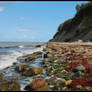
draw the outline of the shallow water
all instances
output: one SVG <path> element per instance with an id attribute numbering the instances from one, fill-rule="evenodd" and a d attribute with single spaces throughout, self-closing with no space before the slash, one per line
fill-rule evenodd
<path id="1" fill-rule="evenodd" d="M 23 55 L 24 56 L 28 54 L 32 54 L 33 52 L 42 51 L 43 49 L 44 47 L 45 49 L 45 45 L 43 46 L 36 48 L 38 47 L 30 47 L 16 48 L 0 48 L 0 54 L 1 52 L 0 57 L 0 72 L 4 74 L 5 78 L 8 80 L 14 80 L 18 81 L 21 87 L 21 90 L 24 91 L 24 87 L 29 83 L 32 81 L 33 77 L 34 77 L 36 76 L 29 77 L 21 76 L 21 74 L 17 73 L 15 70 L 16 65 L 13 65 L 13 62 L 16 62 L 17 64 L 25 62 L 24 61 Z M 43 58 L 39 58 L 35 60 L 32 64 L 30 63 L 29 65 L 33 67 L 41 67 L 40 62 L 42 62 Z M 19 76 L 21 78 L 22 79 L 16 80 Z M 44 69 L 43 70 L 44 72 Z"/>
<path id="2" fill-rule="evenodd" d="M 33 47 L 39 44 L 44 44 L 44 42 L 0 42 L 0 48 L 5 47 L 5 48 L 8 47 L 6 48 L 12 47 L 17 48 L 17 46 L 21 45 L 25 47 L 32 47 L 33 45 Z"/>
<path id="3" fill-rule="evenodd" d="M 43 49 L 43 47 L 39 48 L 34 47 L 37 45 L 37 43 L 33 43 L 35 44 L 31 43 L 0 43 L 0 47 L 1 46 L 5 48 L 0 48 L 0 70 L 12 65 L 14 63 L 12 62 L 17 62 L 17 58 L 20 56 L 27 55 L 25 54 L 30 54 L 36 51 L 39 51 Z M 17 47 L 17 48 L 10 47 L 13 46 L 18 45 L 16 46 L 20 45 L 19 44 L 23 46 L 22 48 Z M 7 45 L 9 48 L 6 48 Z M 40 44 L 39 42 L 38 45 L 39 44 Z"/>

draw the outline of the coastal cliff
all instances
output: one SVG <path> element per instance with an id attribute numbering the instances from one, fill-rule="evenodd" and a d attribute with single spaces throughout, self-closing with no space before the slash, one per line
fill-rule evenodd
<path id="1" fill-rule="evenodd" d="M 77 12 L 73 18 L 68 20 L 63 23 L 59 25 L 58 30 L 51 40 L 49 41 L 54 42 L 72 42 L 76 41 L 81 40 L 85 42 L 90 41 L 92 41 L 92 2 L 87 2 L 89 3 L 83 4 L 80 6 L 76 5 Z"/>

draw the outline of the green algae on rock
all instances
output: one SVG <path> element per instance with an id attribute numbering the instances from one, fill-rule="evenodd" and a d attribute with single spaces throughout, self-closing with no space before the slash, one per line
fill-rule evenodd
<path id="1" fill-rule="evenodd" d="M 9 82 L 8 81 L 0 83 L 0 90 L 3 91 L 20 91 L 20 85 L 16 82 Z"/>

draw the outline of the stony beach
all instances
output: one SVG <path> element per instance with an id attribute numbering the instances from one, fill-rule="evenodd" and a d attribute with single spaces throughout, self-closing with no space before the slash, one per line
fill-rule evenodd
<path id="1" fill-rule="evenodd" d="M 14 62 L 13 65 L 4 69 L 0 70 L 0 91 L 92 91 L 92 64 L 92 44 L 90 43 L 63 43 L 53 42 L 49 42 L 45 45 L 47 46 L 41 51 L 34 52 L 31 54 L 26 55 L 18 57 L 17 60 L 17 62 Z"/>

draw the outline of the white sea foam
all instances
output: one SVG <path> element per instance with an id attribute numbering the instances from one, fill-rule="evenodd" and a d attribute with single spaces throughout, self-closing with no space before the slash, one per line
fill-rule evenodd
<path id="1" fill-rule="evenodd" d="M 34 52 L 38 51 L 42 51 L 44 47 L 43 46 L 40 48 L 29 49 L 21 50 L 13 50 L 12 53 L 3 55 L 0 55 L 0 70 L 7 67 L 12 65 L 14 63 L 12 62 L 17 62 L 17 58 L 20 56 L 28 54 L 32 54 Z"/>

